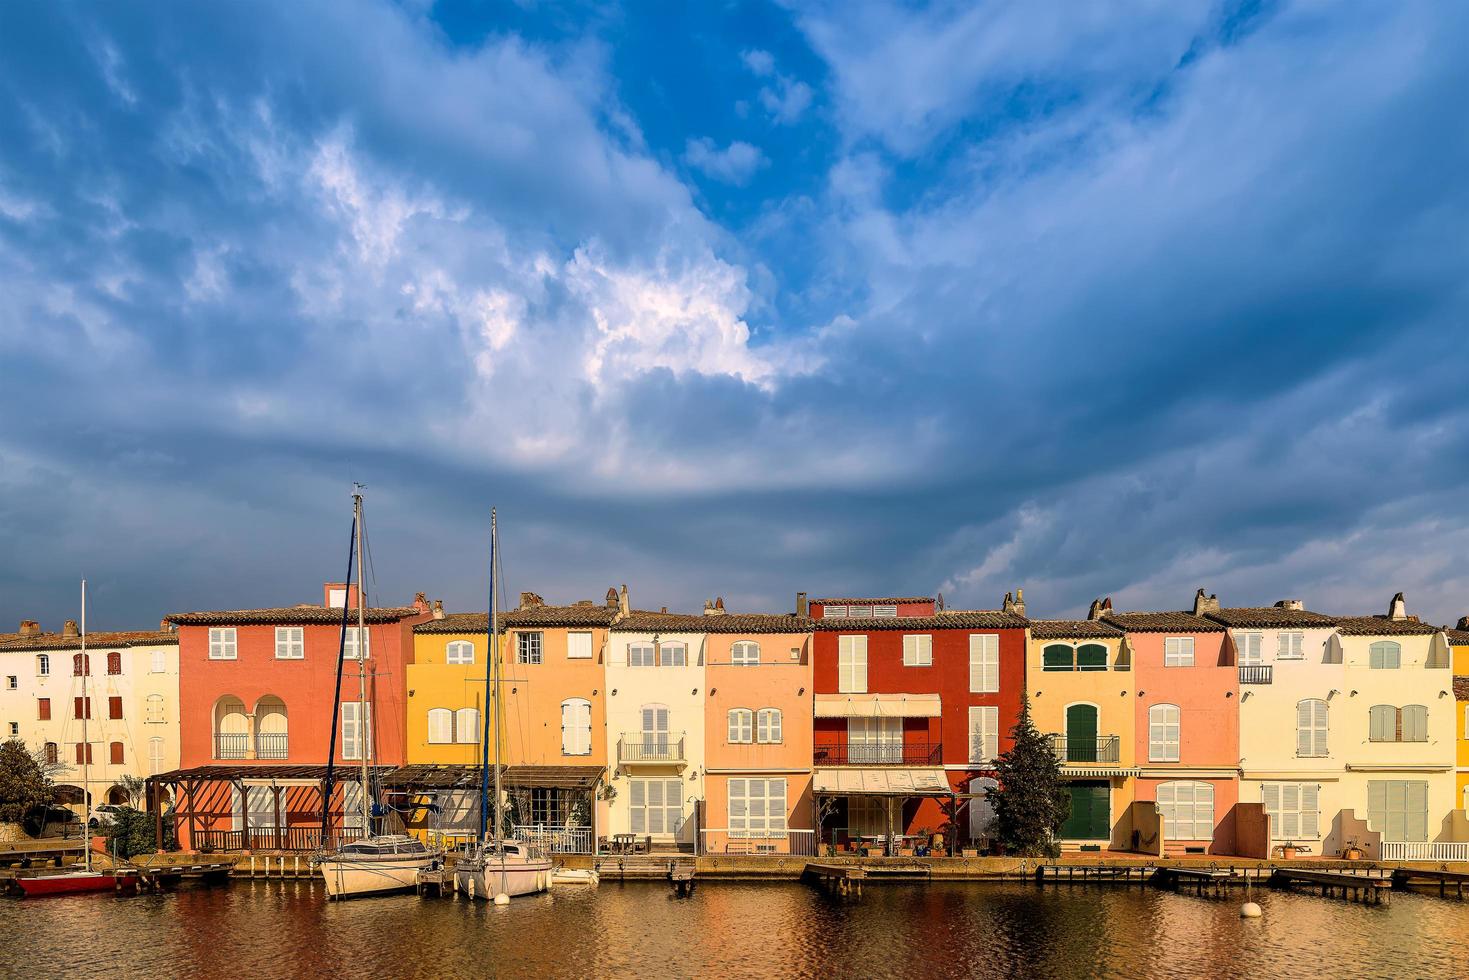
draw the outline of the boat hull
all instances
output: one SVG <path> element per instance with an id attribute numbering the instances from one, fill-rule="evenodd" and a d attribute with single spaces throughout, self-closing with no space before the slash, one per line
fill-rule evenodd
<path id="1" fill-rule="evenodd" d="M 120 887 L 131 887 L 137 883 L 137 874 L 119 873 L 94 873 L 78 872 L 17 878 L 15 884 L 26 897 L 41 897 L 55 895 L 113 891 Z"/>
<path id="2" fill-rule="evenodd" d="M 456 890 L 473 898 L 490 899 L 501 893 L 512 897 L 548 891 L 552 875 L 551 859 L 531 859 L 511 857 L 502 862 L 492 857 L 485 860 L 475 859 L 463 861 L 455 868 Z"/>
<path id="3" fill-rule="evenodd" d="M 384 855 L 379 857 L 328 858 L 321 861 L 319 867 L 324 880 L 329 898 L 336 899 L 387 893 L 416 888 L 418 871 L 431 868 L 437 860 L 436 855 Z"/>

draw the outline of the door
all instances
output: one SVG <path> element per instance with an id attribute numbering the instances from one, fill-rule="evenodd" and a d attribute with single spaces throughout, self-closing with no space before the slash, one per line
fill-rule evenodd
<path id="1" fill-rule="evenodd" d="M 976 841 L 986 839 L 992 834 L 994 828 L 995 814 L 993 805 L 988 798 L 989 793 L 998 788 L 997 780 L 987 777 L 979 777 L 969 781 L 969 793 L 980 794 L 971 799 L 969 805 L 969 838 Z"/>
<path id="2" fill-rule="evenodd" d="M 849 718 L 848 723 L 848 764 L 857 765 L 884 764 L 898 764 L 904 762 L 903 745 L 903 721 L 899 718 Z"/>
<path id="3" fill-rule="evenodd" d="M 1060 836 L 1064 839 L 1075 840 L 1108 840 L 1110 836 L 1110 785 L 1105 782 L 1073 782 L 1068 785 L 1071 801 L 1071 811 L 1061 830 Z"/>
<path id="4" fill-rule="evenodd" d="M 1066 708 L 1066 762 L 1098 762 L 1097 744 L 1098 726 L 1098 710 L 1096 706 L 1087 704 L 1074 704 Z"/>
<path id="5" fill-rule="evenodd" d="M 669 748 L 669 708 L 664 705 L 645 705 L 642 709 L 642 740 L 645 758 L 662 758 L 667 756 Z"/>

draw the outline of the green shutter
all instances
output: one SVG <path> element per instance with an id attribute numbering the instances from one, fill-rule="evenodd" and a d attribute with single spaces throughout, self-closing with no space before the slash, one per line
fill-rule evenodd
<path id="1" fill-rule="evenodd" d="M 1073 651 L 1071 647 L 1063 644 L 1052 644 L 1043 649 L 1043 670 L 1073 670 Z"/>
<path id="2" fill-rule="evenodd" d="M 1078 670 L 1090 671 L 1107 670 L 1108 660 L 1107 648 L 1102 644 L 1088 643 L 1080 646 L 1077 651 L 1077 664 Z"/>

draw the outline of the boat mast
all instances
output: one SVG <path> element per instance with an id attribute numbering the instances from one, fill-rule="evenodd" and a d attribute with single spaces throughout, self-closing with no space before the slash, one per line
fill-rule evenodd
<path id="1" fill-rule="evenodd" d="M 498 723 L 500 708 L 500 665 L 497 597 L 498 593 L 496 575 L 499 562 L 496 512 L 492 507 L 491 520 L 491 591 L 490 616 L 493 657 L 494 683 L 492 701 L 494 725 L 494 774 L 495 836 L 497 852 L 504 856 L 503 830 L 504 824 L 502 808 L 500 727 Z"/>
<path id="2" fill-rule="evenodd" d="M 357 651 L 359 690 L 358 729 L 361 764 L 361 789 L 362 831 L 365 836 L 372 836 L 370 820 L 369 787 L 369 764 L 368 759 L 370 748 L 366 672 L 367 638 L 365 627 L 363 560 L 362 540 L 363 536 L 362 489 L 360 484 L 354 488 L 354 517 L 358 591 L 357 596 Z"/>
<path id="3" fill-rule="evenodd" d="M 494 747 L 494 838 L 499 839 L 502 822 L 500 798 L 501 787 L 499 767 L 498 696 L 498 629 L 496 576 L 497 540 L 496 510 L 492 508 L 491 515 L 489 613 L 487 624 L 488 657 L 484 703 L 485 711 L 483 735 L 481 748 L 482 754 L 480 829 L 482 842 L 489 840 L 490 793 L 491 724 L 495 724 Z"/>
<path id="4" fill-rule="evenodd" d="M 83 735 L 82 754 L 84 802 L 83 829 L 84 870 L 90 872 L 91 834 L 90 821 L 92 812 L 90 788 L 90 765 L 91 747 L 88 738 L 88 721 L 90 713 L 87 680 L 89 672 L 86 642 L 86 579 L 81 581 L 80 670 L 82 681 L 82 731 Z"/>

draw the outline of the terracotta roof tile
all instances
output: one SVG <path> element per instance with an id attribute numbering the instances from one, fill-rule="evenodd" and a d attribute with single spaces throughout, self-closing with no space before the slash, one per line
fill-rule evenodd
<path id="1" fill-rule="evenodd" d="M 848 632 L 960 630 L 1024 629 L 1029 621 L 1015 614 L 992 610 L 956 610 L 923 617 L 859 617 L 824 618 L 813 621 L 817 631 L 843 631 Z"/>
<path id="2" fill-rule="evenodd" d="M 1452 678 L 1453 693 L 1456 701 L 1469 701 L 1469 676 L 1464 676 L 1460 675 Z"/>
<path id="3" fill-rule="evenodd" d="M 713 633 L 811 633 L 814 620 L 789 614 L 738 614 L 708 615 L 635 611 L 610 627 L 615 632 L 672 632 Z"/>
<path id="4" fill-rule="evenodd" d="M 1330 627 L 1335 624 L 1337 618 L 1305 610 L 1296 610 L 1275 606 L 1262 607 L 1230 607 L 1206 614 L 1208 618 L 1234 628 Z"/>
<path id="5" fill-rule="evenodd" d="M 500 628 L 543 627 L 609 627 L 618 613 L 616 609 L 602 605 L 573 604 L 565 606 L 538 606 L 508 610 L 498 616 Z M 490 618 L 487 613 L 459 613 L 446 615 L 443 619 L 427 621 L 415 627 L 415 633 L 434 634 L 457 633 L 487 633 Z"/>
<path id="6" fill-rule="evenodd" d="M 1121 638 L 1125 631 L 1103 620 L 1044 620 L 1031 619 L 1029 622 L 1033 638 L 1041 639 Z"/>
<path id="7" fill-rule="evenodd" d="M 1336 627 L 1341 634 L 1354 636 L 1429 635 L 1439 632 L 1440 627 L 1412 620 L 1396 620 L 1374 615 L 1375 616 L 1348 617 L 1337 619 Z"/>
<path id="8" fill-rule="evenodd" d="M 125 631 L 121 632 L 87 632 L 87 644 L 89 651 L 109 648 L 178 645 L 178 634 L 171 631 Z M 35 650 L 80 650 L 80 639 L 56 633 L 44 633 L 11 638 L 0 642 L 0 652 L 13 652 Z"/>
<path id="9" fill-rule="evenodd" d="M 1445 627 L 1444 630 L 1451 645 L 1456 646 L 1469 646 L 1469 630 L 1456 629 Z"/>
<path id="10" fill-rule="evenodd" d="M 916 597 L 856 597 L 840 598 L 836 597 L 820 598 L 814 598 L 808 601 L 813 603 L 828 604 L 889 605 L 934 602 L 934 598 L 930 596 L 918 596 Z"/>
<path id="11" fill-rule="evenodd" d="M 1104 619 L 1131 632 L 1158 632 L 1183 633 L 1223 632 L 1225 627 L 1214 621 L 1182 611 L 1160 612 L 1130 612 L 1105 614 Z"/>
<path id="12" fill-rule="evenodd" d="M 165 619 L 177 625 L 205 625 L 220 626 L 273 624 L 292 625 L 341 624 L 343 610 L 313 605 L 302 605 L 290 607 L 192 612 L 171 614 Z M 366 621 L 374 624 L 392 622 L 424 614 L 415 607 L 381 607 L 365 609 L 363 617 Z M 349 620 L 355 622 L 357 615 L 355 609 L 349 611 Z"/>

